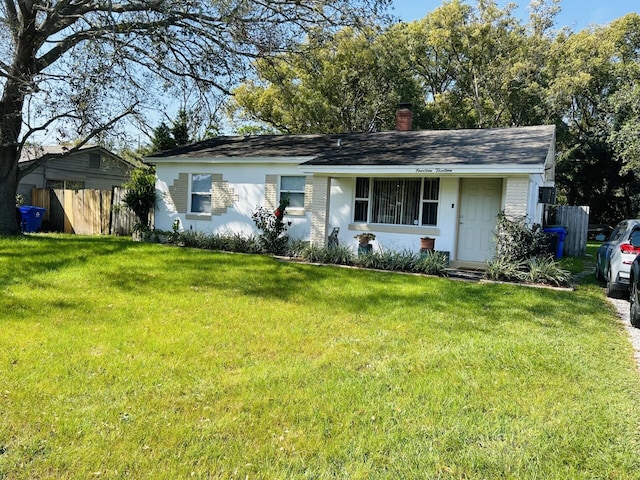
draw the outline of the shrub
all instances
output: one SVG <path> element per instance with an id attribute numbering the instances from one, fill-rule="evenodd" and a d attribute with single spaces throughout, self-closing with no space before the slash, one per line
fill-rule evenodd
<path id="1" fill-rule="evenodd" d="M 287 196 L 282 196 L 278 208 L 272 212 L 260 206 L 252 216 L 252 218 L 256 226 L 261 232 L 258 239 L 263 251 L 270 254 L 283 255 L 286 251 L 288 241 L 288 237 L 286 231 L 291 222 L 285 222 L 284 217 L 289 204 L 289 200 Z"/>
<path id="2" fill-rule="evenodd" d="M 149 230 L 149 212 L 154 209 L 158 200 L 155 185 L 155 175 L 153 171 L 154 170 L 139 168 L 132 171 L 130 180 L 122 185 L 127 191 L 123 199 L 123 203 L 137 216 L 138 223 L 135 227 L 136 230 Z"/>
<path id="3" fill-rule="evenodd" d="M 353 265 L 355 261 L 355 257 L 351 249 L 346 246 L 339 246 L 332 248 L 310 245 L 302 252 L 302 258 L 307 261 L 314 263 L 336 264 L 343 265 Z"/>
<path id="4" fill-rule="evenodd" d="M 292 240 L 290 239 L 287 245 L 286 255 L 290 257 L 297 258 L 302 258 L 306 249 L 309 248 L 309 242 L 304 240 L 296 239 L 298 240 Z"/>
<path id="5" fill-rule="evenodd" d="M 540 225 L 536 224 L 529 228 L 524 217 L 517 219 L 509 219 L 503 211 L 497 215 L 497 221 L 495 238 L 496 252 L 496 258 L 509 259 L 516 261 L 523 260 L 534 257 L 547 256 L 549 245 L 549 238 L 543 231 Z"/>
<path id="6" fill-rule="evenodd" d="M 517 282 L 521 282 L 525 281 L 525 260 L 514 260 L 497 257 L 488 262 L 486 273 L 487 278 L 498 281 Z"/>
<path id="7" fill-rule="evenodd" d="M 494 258 L 487 263 L 486 277 L 495 280 L 513 282 L 525 282 L 547 284 L 559 286 L 568 286 L 571 281 L 571 273 L 559 266 L 548 253 L 549 239 L 538 224 L 529 228 L 524 219 L 513 220 L 508 218 L 503 212 L 498 215 L 497 227 L 495 236 L 496 250 Z"/>
<path id="8" fill-rule="evenodd" d="M 356 260 L 356 264 L 363 267 L 383 270 L 404 271 L 410 272 L 414 271 L 414 267 L 418 258 L 418 254 L 407 250 L 400 252 L 396 252 L 380 248 L 379 250 L 373 252 L 358 256 Z"/>
<path id="9" fill-rule="evenodd" d="M 416 261 L 414 268 L 414 272 L 440 276 L 447 276 L 447 269 L 449 265 L 449 261 L 448 257 L 445 253 L 428 251 Z"/>
<path id="10" fill-rule="evenodd" d="M 572 278 L 571 273 L 563 268 L 549 256 L 550 257 L 534 258 L 527 259 L 526 266 L 528 270 L 528 280 L 534 283 L 542 283 L 560 286 L 566 286 L 570 285 Z"/>

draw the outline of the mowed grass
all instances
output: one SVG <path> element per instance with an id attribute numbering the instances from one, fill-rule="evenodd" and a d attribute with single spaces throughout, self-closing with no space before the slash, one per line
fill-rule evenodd
<path id="1" fill-rule="evenodd" d="M 280 262 L 264 256 L 219 253 L 131 242 L 127 239 L 34 235 L 19 239 L 0 239 L 0 479 L 178 478 L 253 479 L 325 478 L 526 479 L 637 479 L 640 474 L 640 379 L 626 335 L 599 287 L 593 282 L 572 292 Z"/>

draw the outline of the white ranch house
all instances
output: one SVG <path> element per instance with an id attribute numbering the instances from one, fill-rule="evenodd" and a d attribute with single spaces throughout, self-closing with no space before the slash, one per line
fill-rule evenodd
<path id="1" fill-rule="evenodd" d="M 479 266 L 491 257 L 496 216 L 503 209 L 508 216 L 525 217 L 532 223 L 542 223 L 544 205 L 538 201 L 540 188 L 554 186 L 555 154 L 555 126 L 544 125 L 501 129 L 396 131 L 354 134 L 299 135 L 220 137 L 150 156 L 145 161 L 156 166 L 157 189 L 162 199 L 155 211 L 155 229 L 169 230 L 177 219 L 181 229 L 218 233 L 257 233 L 250 216 L 260 206 L 275 210 L 281 195 L 289 195 L 291 203 L 286 216 L 292 223 L 290 237 L 308 240 L 313 244 L 325 245 L 334 227 L 339 227 L 339 243 L 357 246 L 356 234 L 366 231 L 375 233 L 374 248 L 420 250 L 420 237 L 434 237 L 436 250 L 448 252 L 454 266 Z"/>

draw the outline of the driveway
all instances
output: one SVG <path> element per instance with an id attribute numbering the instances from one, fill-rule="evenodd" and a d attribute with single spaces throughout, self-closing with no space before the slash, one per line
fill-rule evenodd
<path id="1" fill-rule="evenodd" d="M 639 369 L 640 369 L 640 329 L 632 327 L 630 323 L 629 310 L 629 302 L 626 300 L 608 298 L 611 304 L 615 307 L 619 317 L 627 332 L 629 334 L 630 340 L 634 349 L 634 356 Z"/>

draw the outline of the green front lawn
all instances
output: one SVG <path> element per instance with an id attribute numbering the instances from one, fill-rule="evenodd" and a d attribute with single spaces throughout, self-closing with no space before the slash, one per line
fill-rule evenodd
<path id="1" fill-rule="evenodd" d="M 305 478 L 550 479 L 637 478 L 640 467 L 640 379 L 626 334 L 598 286 L 592 282 L 572 292 L 281 262 L 264 256 L 219 253 L 129 242 L 125 239 L 35 235 L 20 239 L 0 239 L 0 479 L 178 478 L 271 479 Z"/>

